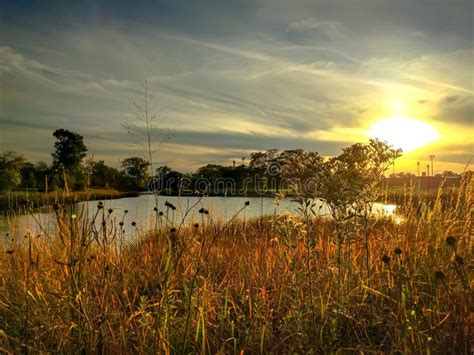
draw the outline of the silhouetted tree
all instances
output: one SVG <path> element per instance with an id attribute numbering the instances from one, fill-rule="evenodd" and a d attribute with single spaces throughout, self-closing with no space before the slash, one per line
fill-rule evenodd
<path id="1" fill-rule="evenodd" d="M 129 189 L 134 190 L 140 191 L 146 189 L 149 175 L 147 170 L 150 164 L 148 161 L 139 157 L 133 157 L 125 159 L 122 163 L 122 166 L 125 178 L 128 185 Z"/>
<path id="2" fill-rule="evenodd" d="M 30 162 L 26 162 L 21 166 L 20 170 L 21 178 L 21 187 L 24 188 L 37 188 L 36 184 L 35 171 L 36 169 L 34 164 Z"/>
<path id="3" fill-rule="evenodd" d="M 55 150 L 52 155 L 53 159 L 53 169 L 56 169 L 57 173 L 62 174 L 63 179 L 59 178 L 60 183 L 64 178 L 65 175 L 68 179 L 68 184 L 72 186 L 75 189 L 83 189 L 86 185 L 86 180 L 82 165 L 81 166 L 82 161 L 86 156 L 88 150 L 83 141 L 83 137 L 77 133 L 62 129 L 58 129 L 52 134 L 56 139 L 54 146 Z"/>
<path id="4" fill-rule="evenodd" d="M 113 187 L 120 187 L 120 172 L 116 169 L 112 167 L 106 165 L 102 159 L 97 162 L 92 162 L 91 164 L 90 179 L 90 183 L 92 187 L 102 187 L 106 188 Z"/>
<path id="5" fill-rule="evenodd" d="M 25 161 L 23 156 L 13 151 L 4 151 L 0 156 L 0 192 L 10 191 L 15 188 L 20 184 L 21 180 L 21 168 Z"/>

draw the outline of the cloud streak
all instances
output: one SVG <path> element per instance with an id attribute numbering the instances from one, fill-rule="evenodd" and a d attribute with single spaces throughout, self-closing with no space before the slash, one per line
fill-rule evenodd
<path id="1" fill-rule="evenodd" d="M 1 14 L 3 20 L 0 33 L 0 148 L 16 147 L 31 158 L 49 160 L 44 148 L 52 143 L 47 131 L 64 126 L 91 138 L 90 147 L 96 158 L 115 161 L 135 152 L 122 142 L 128 140 L 120 124 L 130 117 L 131 102 L 138 92 L 140 81 L 147 79 L 158 100 L 159 108 L 165 108 L 162 119 L 176 130 L 172 149 L 164 149 L 162 161 L 174 160 L 174 168 L 188 169 L 195 161 L 206 161 L 193 154 L 197 150 L 217 162 L 245 155 L 251 151 L 277 147 L 282 149 L 300 146 L 329 155 L 338 153 L 340 146 L 362 139 L 364 130 L 375 120 L 392 114 L 387 103 L 393 99 L 404 101 L 414 117 L 445 125 L 452 121 L 456 129 L 472 128 L 473 86 L 472 14 L 468 16 L 469 2 L 458 0 L 449 2 L 434 0 L 428 3 L 407 1 L 360 1 L 347 3 L 342 1 L 295 1 L 290 7 L 285 1 L 199 2 L 161 1 L 136 3 L 103 1 L 86 3 L 80 8 L 68 4 L 47 8 L 6 2 Z M 18 137 L 25 132 L 38 132 L 38 138 L 27 142 Z M 449 145 L 451 141 L 446 137 L 442 144 Z M 14 144 L 20 139 L 25 145 Z"/>

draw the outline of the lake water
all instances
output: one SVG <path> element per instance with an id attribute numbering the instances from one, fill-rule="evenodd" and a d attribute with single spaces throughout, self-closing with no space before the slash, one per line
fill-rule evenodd
<path id="1" fill-rule="evenodd" d="M 164 215 L 161 219 L 167 219 L 178 226 L 184 218 L 185 223 L 201 222 L 203 216 L 198 212 L 202 208 L 208 210 L 210 214 L 204 217 L 216 221 L 227 221 L 233 218 L 248 220 L 267 215 L 273 215 L 284 212 L 297 214 L 297 203 L 288 198 L 276 205 L 274 199 L 267 197 L 200 197 L 158 196 L 158 211 L 162 211 Z M 117 223 L 124 218 L 124 229 L 129 229 L 133 221 L 140 230 L 150 228 L 155 225 L 157 212 L 154 211 L 155 203 L 155 195 L 141 195 L 140 196 L 109 200 L 104 200 L 104 210 L 113 209 L 110 219 Z M 19 235 L 29 231 L 35 235 L 45 231 L 53 231 L 55 226 L 54 214 L 49 206 L 42 211 L 28 215 L 17 216 L 13 219 L 0 216 L 0 230 L 2 234 Z M 96 213 L 98 201 L 79 202 L 76 214 L 85 213 L 90 216 Z M 395 205 L 374 204 L 374 213 L 393 215 Z M 329 211 L 325 203 L 319 202 L 315 210 L 320 215 L 328 215 Z M 165 206 L 166 200 L 177 208 L 174 212 Z M 246 201 L 251 203 L 245 207 Z M 127 209 L 128 213 L 124 214 Z"/>

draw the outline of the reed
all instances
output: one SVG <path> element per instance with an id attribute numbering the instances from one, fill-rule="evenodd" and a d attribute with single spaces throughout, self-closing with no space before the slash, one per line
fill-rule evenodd
<path id="1" fill-rule="evenodd" d="M 469 353 L 472 334 L 473 290 L 472 197 L 473 180 L 465 181 L 454 198 L 445 199 L 442 190 L 433 204 L 406 196 L 402 219 L 383 218 L 371 219 L 367 230 L 350 230 L 351 243 L 340 243 L 338 225 L 331 218 L 313 217 L 309 233 L 305 218 L 288 215 L 263 217 L 255 221 L 241 220 L 246 204 L 239 214 L 226 223 L 217 219 L 199 203 L 187 208 L 200 210 L 201 222 L 190 224 L 175 217 L 172 203 L 149 212 L 157 217 L 150 230 L 142 230 L 134 223 L 101 203 L 92 211 L 79 210 L 66 201 L 59 200 L 54 207 L 56 232 L 36 235 L 27 230 L 21 235 L 10 233 L 0 244 L 0 351 L 7 353 L 27 352 L 168 353 L 295 353 L 348 352 Z M 372 251 L 368 267 L 366 250 Z"/>

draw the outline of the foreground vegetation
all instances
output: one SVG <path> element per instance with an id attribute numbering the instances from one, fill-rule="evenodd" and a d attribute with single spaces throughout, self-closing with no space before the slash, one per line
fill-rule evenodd
<path id="1" fill-rule="evenodd" d="M 201 220 L 193 224 L 185 224 L 168 219 L 174 206 L 168 203 L 162 213 L 156 210 L 156 224 L 147 231 L 138 230 L 135 223 L 100 203 L 89 215 L 68 204 L 56 204 L 57 233 L 6 237 L 0 248 L 0 350 L 10 354 L 20 351 L 40 352 L 181 353 L 254 353 L 263 352 L 296 353 L 347 352 L 469 353 L 473 306 L 472 181 L 465 181 L 456 197 L 442 203 L 442 192 L 434 204 L 404 198 L 403 219 L 378 218 L 369 220 L 367 239 L 357 223 L 338 225 L 336 220 L 318 217 L 307 218 L 285 215 L 250 222 L 237 218 L 227 223 L 216 221 L 210 212 L 200 205 L 189 207 L 200 209 Z M 366 240 L 369 244 L 370 260 L 366 255 Z"/>

